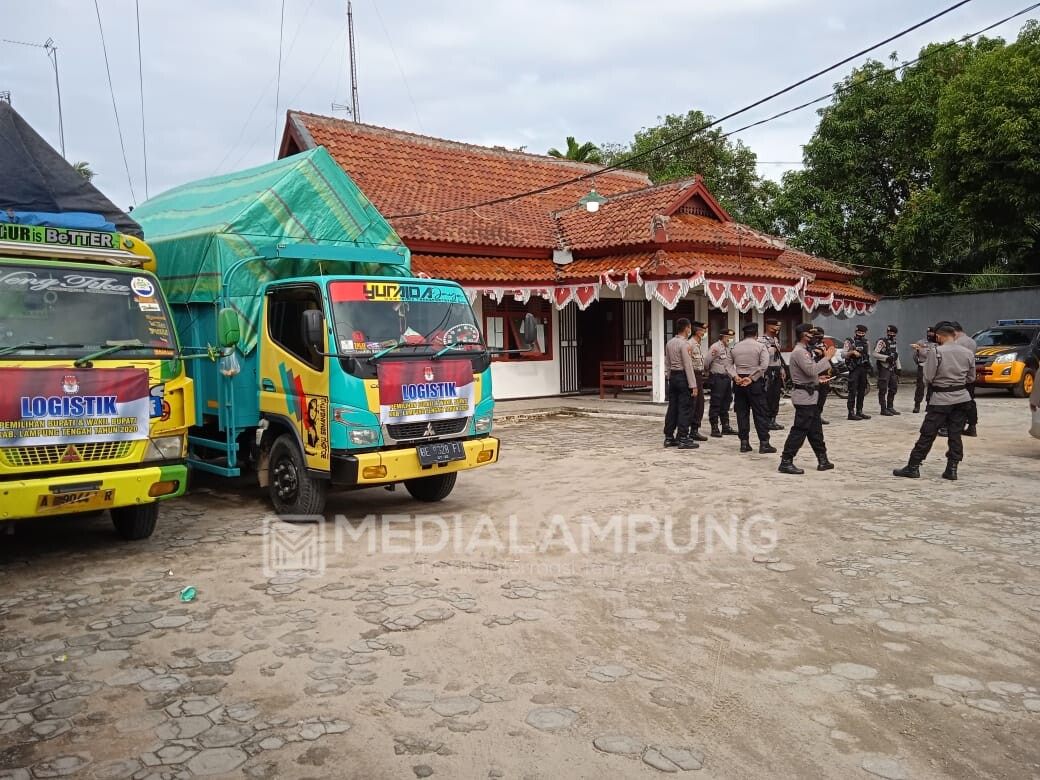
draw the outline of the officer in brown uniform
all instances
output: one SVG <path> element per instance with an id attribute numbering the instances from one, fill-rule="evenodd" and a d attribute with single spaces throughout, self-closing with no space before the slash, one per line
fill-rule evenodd
<path id="1" fill-rule="evenodd" d="M 709 406 L 709 419 L 712 437 L 721 437 L 725 435 L 737 435 L 737 431 L 730 426 L 729 413 L 733 396 L 733 380 L 736 376 L 731 353 L 731 341 L 735 332 L 731 329 L 725 329 L 720 332 L 718 340 L 712 344 L 705 359 L 705 366 L 709 376 L 708 385 L 711 391 L 711 398 Z"/>
<path id="2" fill-rule="evenodd" d="M 919 468 L 927 456 L 941 427 L 948 428 L 947 468 L 942 475 L 947 480 L 956 480 L 959 461 L 963 460 L 962 437 L 971 400 L 968 386 L 975 381 L 975 355 L 966 347 L 955 342 L 955 330 L 949 322 L 942 322 L 935 326 L 937 345 L 926 350 L 923 365 L 924 378 L 929 391 L 926 414 L 921 426 L 919 437 L 911 452 L 906 467 L 892 471 L 895 476 L 914 478 L 920 478 Z"/>
<path id="3" fill-rule="evenodd" d="M 689 347 L 689 338 L 691 331 L 690 319 L 681 318 L 676 321 L 676 333 L 665 345 L 665 358 L 668 375 L 669 402 L 665 420 L 664 433 L 665 437 L 664 446 L 682 449 L 696 449 L 699 445 L 689 437 L 692 399 L 697 395 L 697 384 Z"/>
<path id="4" fill-rule="evenodd" d="M 696 441 L 707 441 L 707 437 L 700 434 L 700 429 L 704 415 L 704 386 L 705 360 L 702 348 L 702 342 L 706 328 L 705 324 L 698 321 L 692 321 L 692 331 L 689 343 L 690 353 L 694 371 L 694 375 L 697 381 L 697 392 L 692 401 L 691 426 L 690 438 Z"/>
<path id="5" fill-rule="evenodd" d="M 769 350 L 758 338 L 758 323 L 747 323 L 742 330 L 744 338 L 731 349 L 736 375 L 734 382 L 734 403 L 737 419 L 741 452 L 751 452 L 749 416 L 753 416 L 756 431 L 759 441 L 759 452 L 764 454 L 777 452 L 769 443 L 769 415 L 765 394 L 765 375 L 769 365 Z"/>

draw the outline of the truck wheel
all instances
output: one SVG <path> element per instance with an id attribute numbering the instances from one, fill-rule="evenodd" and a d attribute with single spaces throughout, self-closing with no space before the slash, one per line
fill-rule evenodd
<path id="1" fill-rule="evenodd" d="M 328 485 L 326 481 L 313 478 L 307 474 L 305 462 L 293 436 L 289 434 L 283 434 L 277 438 L 271 448 L 269 463 L 269 484 L 270 496 L 275 509 L 280 514 L 310 515 L 321 514 L 324 510 Z"/>
<path id="2" fill-rule="evenodd" d="M 447 497 L 452 491 L 456 483 L 457 472 L 413 479 L 403 481 L 404 485 L 414 499 L 425 502 L 437 502 Z"/>
<path id="3" fill-rule="evenodd" d="M 1034 386 L 1035 378 L 1035 373 L 1027 368 L 1023 373 L 1022 380 L 1011 390 L 1015 398 L 1026 398 L 1031 394 Z"/>
<path id="4" fill-rule="evenodd" d="M 119 536 L 127 540 L 139 540 L 151 537 L 157 522 L 159 505 L 157 501 L 149 503 L 110 509 L 113 524 Z"/>

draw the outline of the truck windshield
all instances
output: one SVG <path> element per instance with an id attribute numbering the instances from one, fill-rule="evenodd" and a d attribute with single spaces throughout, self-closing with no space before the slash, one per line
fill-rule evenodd
<path id="1" fill-rule="evenodd" d="M 1004 347 L 1028 345 L 1036 335 L 1037 329 L 1007 328 L 995 328 L 982 331 L 975 336 L 977 347 Z"/>
<path id="2" fill-rule="evenodd" d="M 329 291 L 335 325 L 338 351 L 345 355 L 370 355 L 401 344 L 400 354 L 427 354 L 450 346 L 460 353 L 485 351 L 485 346 L 470 305 L 463 291 L 455 286 L 429 283 L 338 281 L 329 284 Z"/>
<path id="3" fill-rule="evenodd" d="M 136 358 L 167 357 L 174 353 L 175 341 L 167 312 L 154 279 L 134 271 L 91 267 L 75 268 L 49 268 L 0 258 L 0 353 L 12 356 L 46 359 L 84 357 L 116 342 L 136 342 L 133 348 L 119 355 Z"/>

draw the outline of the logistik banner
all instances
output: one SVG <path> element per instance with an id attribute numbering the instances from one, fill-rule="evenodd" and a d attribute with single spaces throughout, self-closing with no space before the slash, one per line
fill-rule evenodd
<path id="1" fill-rule="evenodd" d="M 378 363 L 380 418 L 383 423 L 391 424 L 428 421 L 472 415 L 474 404 L 474 388 L 472 364 L 467 360 L 432 361 L 386 361 Z"/>
<path id="2" fill-rule="evenodd" d="M 17 446 L 32 446 L 146 439 L 148 435 L 151 405 L 147 370 L 131 368 L 95 369 L 56 368 L 0 368 L 0 447 Z"/>

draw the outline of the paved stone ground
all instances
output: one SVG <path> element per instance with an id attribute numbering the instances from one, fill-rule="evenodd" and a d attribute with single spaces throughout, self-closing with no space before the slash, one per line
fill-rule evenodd
<path id="1" fill-rule="evenodd" d="M 889 477 L 912 445 L 917 415 L 845 423 L 832 403 L 827 436 L 837 471 L 792 477 L 776 474 L 777 456 L 739 455 L 734 439 L 712 440 L 693 453 L 661 449 L 656 415 L 550 416 L 500 427 L 505 449 L 500 465 L 464 476 L 443 504 L 418 507 L 404 492 L 368 491 L 337 496 L 322 526 L 273 524 L 260 491 L 207 480 L 189 497 L 166 506 L 153 539 L 129 544 L 116 541 L 106 517 L 26 524 L 0 543 L 0 778 L 359 777 L 648 777 L 692 773 L 698 777 L 1040 777 L 1040 505 L 1037 500 L 1040 442 L 1027 437 L 1025 403 L 995 394 L 982 400 L 982 437 L 971 441 L 958 483 L 940 481 L 941 453 L 927 463 L 920 482 Z M 749 534 L 726 544 L 730 519 Z M 197 600 L 182 604 L 178 594 L 187 584 L 197 588 Z M 433 511 L 419 529 L 410 513 Z M 776 548 L 760 547 L 775 530 Z M 320 577 L 299 570 L 322 564 Z"/>

